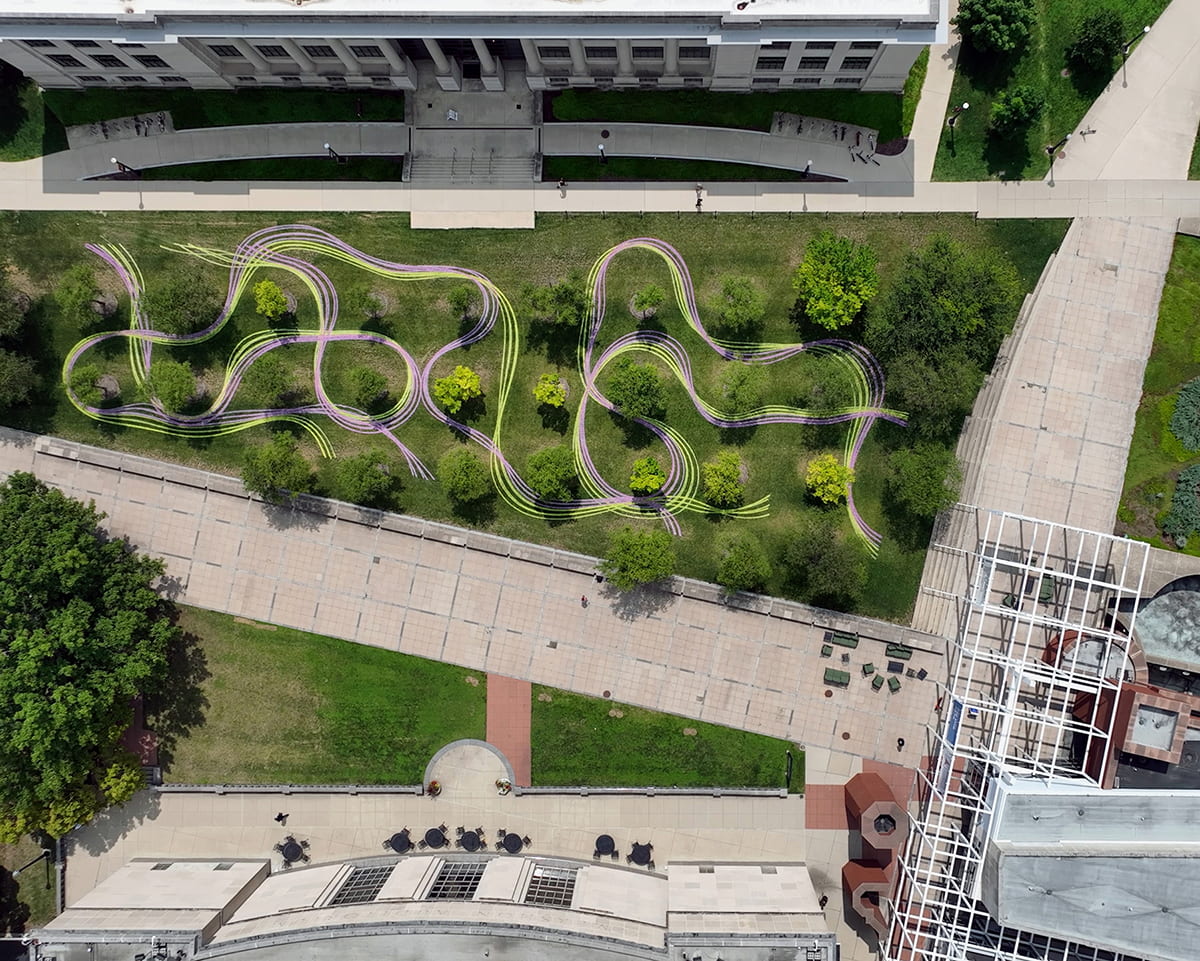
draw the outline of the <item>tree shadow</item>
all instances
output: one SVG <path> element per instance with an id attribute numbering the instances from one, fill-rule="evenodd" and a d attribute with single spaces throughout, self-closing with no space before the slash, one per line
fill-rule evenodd
<path id="1" fill-rule="evenodd" d="M 973 86 L 992 95 L 996 94 L 1010 83 L 1019 55 L 978 51 L 968 43 L 962 43 L 957 68 L 969 78 Z"/>
<path id="2" fill-rule="evenodd" d="M 1113 79 L 1115 75 L 1111 63 L 1099 68 L 1093 68 L 1083 64 L 1075 63 L 1066 63 L 1071 83 L 1080 94 L 1090 100 L 1096 99 L 1105 89 Z"/>
<path id="3" fill-rule="evenodd" d="M 488 411 L 486 395 L 481 395 L 464 401 L 458 413 L 454 416 L 461 421 L 467 423 L 472 423 L 486 416 Z"/>
<path id="4" fill-rule="evenodd" d="M 179 741 L 205 722 L 205 713 L 209 703 L 202 689 L 203 682 L 210 678 L 206 656 L 199 642 L 199 637 L 189 632 L 178 632 L 172 639 L 167 651 L 167 668 L 161 688 L 145 699 L 147 725 L 157 736 L 160 765 L 169 770 L 175 756 L 175 750 Z M 177 620 L 177 611 L 173 619 Z"/>
<path id="5" fill-rule="evenodd" d="M 570 425 L 570 412 L 564 407 L 545 404 L 540 404 L 537 409 L 541 419 L 543 428 L 555 431 L 561 435 L 565 435 Z"/>
<path id="6" fill-rule="evenodd" d="M 577 325 L 557 325 L 538 322 L 531 322 L 528 328 L 526 339 L 531 349 L 540 350 L 552 364 L 562 367 L 573 367 L 576 360 L 576 354 L 579 342 L 579 330 Z"/>
<path id="7" fill-rule="evenodd" d="M 311 495 L 299 494 L 287 502 L 280 504 L 262 503 L 262 512 L 271 528 L 281 531 L 302 530 L 312 532 L 318 530 L 330 520 L 330 507 L 324 499 Z"/>
<path id="8" fill-rule="evenodd" d="M 616 411 L 609 410 L 609 416 L 613 423 L 622 433 L 625 447 L 637 450 L 643 449 L 659 440 L 658 436 L 644 424 L 623 415 Z"/>
<path id="9" fill-rule="evenodd" d="M 623 620 L 630 621 L 645 617 L 652 617 L 660 614 L 676 601 L 677 596 L 671 588 L 672 579 L 666 579 L 662 581 L 640 586 L 627 591 L 623 591 L 606 581 L 601 593 L 604 599 L 609 602 L 614 613 Z"/>
<path id="10" fill-rule="evenodd" d="M 907 551 L 925 550 L 929 544 L 933 526 L 933 520 L 916 515 L 898 502 L 886 484 L 880 497 L 880 505 L 885 515 L 887 526 L 887 534 L 898 546 Z"/>
<path id="11" fill-rule="evenodd" d="M 105 809 L 91 822 L 63 839 L 63 850 L 68 857 L 81 850 L 95 856 L 108 852 L 135 827 L 146 820 L 155 820 L 161 809 L 161 796 L 157 790 L 145 789 L 124 804 Z"/>
<path id="12" fill-rule="evenodd" d="M 756 434 L 759 425 L 753 424 L 747 426 L 732 428 L 719 428 L 718 432 L 721 445 L 741 447 L 751 442 Z"/>
<path id="13" fill-rule="evenodd" d="M 0 867 L 0 935 L 17 936 L 24 934 L 31 915 L 30 906 L 22 901 L 20 895 L 21 883 L 8 868 Z M 37 874 L 29 873 L 29 884 L 34 884 L 41 875 L 40 870 Z M 19 944 L 12 946 L 20 948 Z M 6 957 L 3 953 L 0 958 Z"/>
<path id="14" fill-rule="evenodd" d="M 488 496 L 469 502 L 452 502 L 452 511 L 455 517 L 473 525 L 482 526 L 488 524 L 496 518 L 496 494 L 489 494 Z"/>
<path id="15" fill-rule="evenodd" d="M 1006 136 L 996 134 L 989 132 L 984 139 L 983 157 L 989 172 L 1003 180 L 1020 180 L 1032 161 L 1033 156 L 1029 143 L 1029 130 L 1023 130 L 1018 133 Z"/>

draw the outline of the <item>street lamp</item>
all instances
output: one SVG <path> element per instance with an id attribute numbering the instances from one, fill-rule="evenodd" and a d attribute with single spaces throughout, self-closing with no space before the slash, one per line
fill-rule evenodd
<path id="1" fill-rule="evenodd" d="M 323 147 L 327 152 L 330 159 L 340 164 L 346 162 L 345 158 L 343 157 L 334 150 L 329 143 L 324 143 Z"/>
<path id="2" fill-rule="evenodd" d="M 1059 152 L 1067 143 L 1071 139 L 1072 134 L 1068 133 L 1057 143 L 1053 145 L 1049 145 L 1045 148 L 1046 152 L 1050 159 L 1049 182 L 1049 186 L 1054 186 L 1054 181 L 1053 177 L 1054 171 L 1054 162 Z"/>
<path id="3" fill-rule="evenodd" d="M 43 859 L 47 859 L 47 888 L 51 887 L 50 880 L 49 859 L 54 852 L 50 849 L 43 849 L 40 854 L 20 867 L 11 872 L 12 877 L 16 878 L 24 871 Z"/>
<path id="4" fill-rule="evenodd" d="M 1150 25 L 1145 26 L 1140 34 L 1136 35 L 1123 44 L 1122 51 L 1123 62 L 1122 60 L 1123 87 L 1127 87 L 1127 74 L 1126 67 L 1127 59 L 1130 49 L 1135 42 L 1143 36 L 1150 32 Z"/>
<path id="5" fill-rule="evenodd" d="M 954 127 L 959 116 L 963 112 L 969 109 L 969 102 L 963 102 L 960 106 L 956 106 L 947 120 L 947 124 L 950 128 Z"/>
<path id="6" fill-rule="evenodd" d="M 115 157 L 111 157 L 110 161 L 118 170 L 119 173 L 129 176 L 137 176 L 139 171 L 120 161 Z"/>

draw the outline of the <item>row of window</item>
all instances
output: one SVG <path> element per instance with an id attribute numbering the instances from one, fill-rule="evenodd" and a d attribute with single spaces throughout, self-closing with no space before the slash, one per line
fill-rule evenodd
<path id="1" fill-rule="evenodd" d="M 351 44 L 348 48 L 357 59 L 384 59 L 384 53 L 380 46 L 373 44 Z M 300 45 L 303 52 L 313 59 L 338 59 L 338 55 L 332 46 L 324 44 Z M 245 54 L 234 44 L 211 44 L 208 49 L 216 56 L 223 59 L 246 59 Z M 269 59 L 290 59 L 290 55 L 284 46 L 275 44 L 254 45 L 254 49 L 263 57 Z"/>
<path id="2" fill-rule="evenodd" d="M 793 86 L 818 87 L 822 85 L 822 77 L 796 77 L 791 80 Z M 863 79 L 856 77 L 838 77 L 833 79 L 833 85 L 845 87 L 860 87 Z M 757 77 L 752 79 L 751 83 L 753 87 L 772 87 L 780 85 L 780 78 Z"/>
<path id="3" fill-rule="evenodd" d="M 833 41 L 810 41 L 803 44 L 804 49 L 811 51 L 834 50 L 838 44 Z M 878 50 L 881 44 L 877 42 L 851 42 L 849 46 L 851 50 L 864 51 L 873 51 Z M 779 50 L 790 50 L 793 45 L 793 41 L 778 41 L 761 44 L 762 49 Z"/>
<path id="4" fill-rule="evenodd" d="M 126 68 L 130 65 L 117 56 L 109 54 L 90 55 L 90 59 L 97 65 L 106 68 Z M 134 55 L 133 57 L 143 68 L 152 69 L 167 69 L 171 65 L 157 55 Z M 50 54 L 47 58 L 58 66 L 72 68 L 81 68 L 87 66 L 73 55 L 63 54 Z"/>
<path id="5" fill-rule="evenodd" d="M 189 83 L 186 77 L 175 75 L 159 75 L 154 78 L 164 84 L 176 85 Z M 83 83 L 96 84 L 105 84 L 112 78 L 99 75 L 80 75 L 77 79 Z M 127 84 L 143 84 L 147 82 L 145 77 L 140 75 L 119 75 L 114 79 Z"/>
<path id="6" fill-rule="evenodd" d="M 866 71 L 874 59 L 870 57 L 843 57 L 840 66 L 840 70 Z M 759 57 L 756 62 L 755 69 L 763 71 L 781 71 L 785 68 L 786 58 L 780 57 Z M 798 63 L 798 69 L 807 70 L 827 70 L 829 63 L 829 58 L 814 57 L 801 57 Z"/>

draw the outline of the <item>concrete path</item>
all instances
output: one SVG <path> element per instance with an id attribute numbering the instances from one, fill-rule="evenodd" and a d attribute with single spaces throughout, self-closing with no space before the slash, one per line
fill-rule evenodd
<path id="1" fill-rule="evenodd" d="M 820 769 L 835 767 L 830 751 L 915 765 L 925 751 L 921 733 L 936 699 L 935 682 L 944 676 L 944 641 L 889 624 L 761 597 L 736 608 L 713 585 L 677 580 L 677 593 L 599 591 L 593 579 L 596 559 L 419 520 L 313 499 L 314 513 L 278 511 L 246 496 L 239 480 L 34 435 L 0 430 L 0 474 L 26 469 L 74 496 L 94 499 L 112 531 L 164 559 L 184 603 L 372 645 L 790 740 L 826 752 L 817 756 Z M 875 692 L 860 671 L 866 662 L 885 668 L 887 643 L 903 642 L 917 650 L 907 667 L 928 671 L 927 681 L 904 677 L 899 693 Z M 843 661 L 820 656 L 825 629 L 855 630 L 865 638 Z M 831 689 L 822 680 L 830 665 L 851 672 L 849 688 Z M 898 735 L 908 739 L 903 753 L 894 746 Z M 582 609 L 579 598 L 586 592 L 592 603 Z"/>
<path id="2" fill-rule="evenodd" d="M 491 673 L 487 679 L 486 718 L 486 740 L 505 755 L 512 767 L 516 784 L 522 786 L 531 785 L 531 685 L 529 681 Z"/>
<path id="3" fill-rule="evenodd" d="M 949 111 L 949 99 L 962 42 L 954 25 L 950 23 L 947 43 L 931 45 L 928 68 L 915 115 L 910 137 L 913 160 L 914 180 L 925 184 L 931 180 L 938 146 Z M 948 21 L 957 16 L 958 0 L 946 0 Z"/>
<path id="4" fill-rule="evenodd" d="M 1072 138 L 1067 156 L 1056 163 L 1055 174 L 1059 179 L 1148 180 L 1186 179 L 1200 116 L 1200 0 L 1173 0 L 1146 36 L 1132 50 L 1125 70 L 1119 71 L 1102 95 L 1095 101 Z"/>

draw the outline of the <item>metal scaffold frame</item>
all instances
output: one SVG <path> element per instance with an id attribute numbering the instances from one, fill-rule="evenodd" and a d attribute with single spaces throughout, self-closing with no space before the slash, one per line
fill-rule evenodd
<path id="1" fill-rule="evenodd" d="M 980 513 L 983 526 L 976 550 L 965 555 L 970 569 L 948 685 L 940 702 L 939 728 L 929 731 L 929 768 L 920 770 L 917 785 L 919 807 L 897 875 L 890 932 L 881 952 L 890 961 L 1113 961 L 1122 957 L 1112 951 L 1000 926 L 978 900 L 978 883 L 993 812 L 993 787 L 1000 774 L 1100 786 L 1119 745 L 1110 744 L 1113 708 L 1130 673 L 1130 639 L 1150 552 L 1145 543 L 1002 512 Z M 1124 627 L 1110 616 L 1120 605 Z"/>

